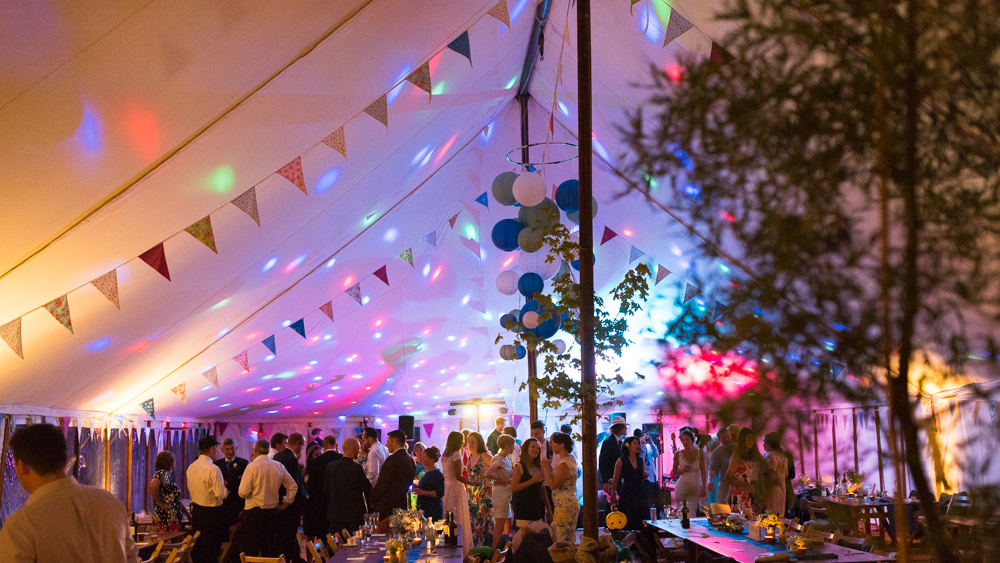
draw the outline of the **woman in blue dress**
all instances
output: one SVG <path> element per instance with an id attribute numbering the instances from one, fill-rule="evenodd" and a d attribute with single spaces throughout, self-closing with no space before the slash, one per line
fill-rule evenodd
<path id="1" fill-rule="evenodd" d="M 643 485 L 648 475 L 644 470 L 644 463 L 640 456 L 641 444 L 639 438 L 633 436 L 625 439 L 622 448 L 622 457 L 616 462 L 611 490 L 611 502 L 617 505 L 617 510 L 625 514 L 627 521 L 625 530 L 642 531 L 642 521 L 649 517 L 648 507 Z"/>

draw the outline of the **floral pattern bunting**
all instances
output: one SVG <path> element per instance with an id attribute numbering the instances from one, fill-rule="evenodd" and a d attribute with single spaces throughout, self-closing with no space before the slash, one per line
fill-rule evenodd
<path id="1" fill-rule="evenodd" d="M 21 326 L 21 317 L 18 318 L 5 324 L 0 327 L 0 336 L 4 341 L 19 357 L 24 358 L 23 352 Z"/>
<path id="2" fill-rule="evenodd" d="M 216 367 L 212 367 L 201 374 L 216 387 L 219 388 L 218 376 Z"/>
<path id="3" fill-rule="evenodd" d="M 685 294 L 684 292 L 683 302 L 685 304 L 702 292 L 702 291 L 689 283 L 686 283 Z"/>
<path id="4" fill-rule="evenodd" d="M 260 220 L 255 191 L 255 187 L 252 187 L 230 202 L 255 220 L 259 227 L 260 225 Z"/>
<path id="5" fill-rule="evenodd" d="M 665 32 L 665 36 L 663 44 L 664 47 L 682 35 L 687 31 L 695 27 L 694 25 L 680 14 L 676 8 L 671 8 L 668 23 Z M 713 43 L 713 52 L 715 46 Z"/>
<path id="6" fill-rule="evenodd" d="M 432 231 L 432 232 L 428 234 L 420 240 L 428 242 L 431 245 L 436 247 L 437 238 L 436 231 Z"/>
<path id="7" fill-rule="evenodd" d="M 332 305 L 332 300 L 325 303 L 319 307 L 319 311 L 320 310 L 329 317 L 332 322 L 334 321 L 334 317 Z"/>
<path id="8" fill-rule="evenodd" d="M 237 362 L 243 369 L 245 371 L 249 372 L 248 351 L 244 349 L 239 355 L 233 357 L 233 360 Z"/>
<path id="9" fill-rule="evenodd" d="M 73 334 L 73 330 L 67 294 L 60 297 L 55 299 L 44 305 L 44 308 L 59 322 Z"/>
<path id="10" fill-rule="evenodd" d="M 449 224 L 452 229 L 454 228 L 455 224 L 460 213 L 461 212 L 458 212 L 448 219 Z"/>
<path id="11" fill-rule="evenodd" d="M 143 409 L 151 418 L 155 419 L 154 399 L 150 398 L 142 402 L 140 405 Z"/>
<path id="12" fill-rule="evenodd" d="M 360 289 L 360 283 L 356 283 L 344 292 L 350 296 L 360 305 L 362 305 L 362 299 Z"/>
<path id="13" fill-rule="evenodd" d="M 511 31 L 510 21 L 508 8 L 506 0 L 501 0 L 486 13 L 503 23 L 508 27 L 508 31 Z"/>
<path id="14" fill-rule="evenodd" d="M 411 247 L 406 250 L 397 256 L 403 259 L 411 265 L 411 267 L 414 266 L 413 257 Z"/>
<path id="15" fill-rule="evenodd" d="M 184 230 L 217 254 L 218 252 L 216 245 L 212 228 L 210 216 L 207 216 L 186 228 Z"/>
<path id="16" fill-rule="evenodd" d="M 347 149 L 345 132 L 343 126 L 341 126 L 322 140 L 323 143 L 340 153 L 347 160 Z"/>
<path id="17" fill-rule="evenodd" d="M 630 249 L 630 255 L 629 262 L 630 264 L 639 258 L 646 254 L 640 250 L 633 245 Z"/>
<path id="18" fill-rule="evenodd" d="M 175 387 L 171 388 L 171 390 L 178 398 L 182 403 L 186 404 L 186 383 L 182 383 Z"/>
<path id="19" fill-rule="evenodd" d="M 298 187 L 303 193 L 308 195 L 303 173 L 301 161 L 301 157 L 297 157 L 276 172 L 277 173 Z"/>
<path id="20" fill-rule="evenodd" d="M 657 269 L 656 280 L 654 285 L 658 284 L 671 273 L 668 269 L 658 264 Z"/>
<path id="21" fill-rule="evenodd" d="M 384 93 L 374 102 L 364 109 L 364 112 L 370 115 L 388 128 L 387 97 Z"/>
<path id="22" fill-rule="evenodd" d="M 409 75 L 407 76 L 406 80 L 410 82 L 422 90 L 429 94 L 429 103 L 432 96 L 432 86 L 429 61 L 426 61 Z"/>
<path id="23" fill-rule="evenodd" d="M 89 282 L 120 310 L 120 304 L 116 270 L 112 270 L 107 273 Z"/>
<path id="24" fill-rule="evenodd" d="M 303 338 L 306 338 L 306 334 L 304 322 L 304 318 L 297 320 L 289 326 Z"/>

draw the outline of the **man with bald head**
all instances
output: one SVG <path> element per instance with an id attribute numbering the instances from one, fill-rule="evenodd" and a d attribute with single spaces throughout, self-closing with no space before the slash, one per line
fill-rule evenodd
<path id="1" fill-rule="evenodd" d="M 342 442 L 343 457 L 327 465 L 325 477 L 325 489 L 330 499 L 327 518 L 330 523 L 330 533 L 336 533 L 345 528 L 352 533 L 360 527 L 363 522 L 363 515 L 368 512 L 367 508 L 372 496 L 372 485 L 361 465 L 355 462 L 360 448 L 359 442 L 351 437 Z"/>

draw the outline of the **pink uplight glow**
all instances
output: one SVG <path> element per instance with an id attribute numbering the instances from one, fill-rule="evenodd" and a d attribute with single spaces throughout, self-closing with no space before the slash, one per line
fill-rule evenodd
<path id="1" fill-rule="evenodd" d="M 668 77 L 675 83 L 679 82 L 682 76 L 683 72 L 683 67 L 677 64 L 673 63 L 666 65 L 665 71 Z"/>
<path id="2" fill-rule="evenodd" d="M 666 360 L 659 370 L 659 377 L 664 384 L 682 391 L 695 390 L 707 394 L 720 394 L 732 396 L 741 392 L 747 387 L 757 383 L 758 373 L 755 362 L 737 354 L 722 354 L 709 350 L 701 350 L 693 348 L 668 351 Z"/>

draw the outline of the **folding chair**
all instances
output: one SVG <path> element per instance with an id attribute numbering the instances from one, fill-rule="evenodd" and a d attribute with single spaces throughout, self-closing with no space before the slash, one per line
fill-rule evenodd
<path id="1" fill-rule="evenodd" d="M 325 563 L 328 559 L 325 554 L 325 549 L 322 540 L 319 540 L 314 542 L 307 542 L 306 545 L 309 553 L 317 563 Z"/>
<path id="2" fill-rule="evenodd" d="M 276 557 L 267 557 L 247 556 L 243 553 L 241 553 L 241 563 L 287 563 L 283 555 Z"/>
<path id="3" fill-rule="evenodd" d="M 343 544 L 342 545 L 343 540 L 339 537 L 331 533 L 327 533 L 327 543 L 328 547 L 331 552 L 331 555 L 335 555 L 339 551 Z"/>
<path id="4" fill-rule="evenodd" d="M 142 563 L 155 563 L 160 553 L 164 546 L 164 542 L 160 541 L 154 549 L 149 559 L 142 561 Z"/>

